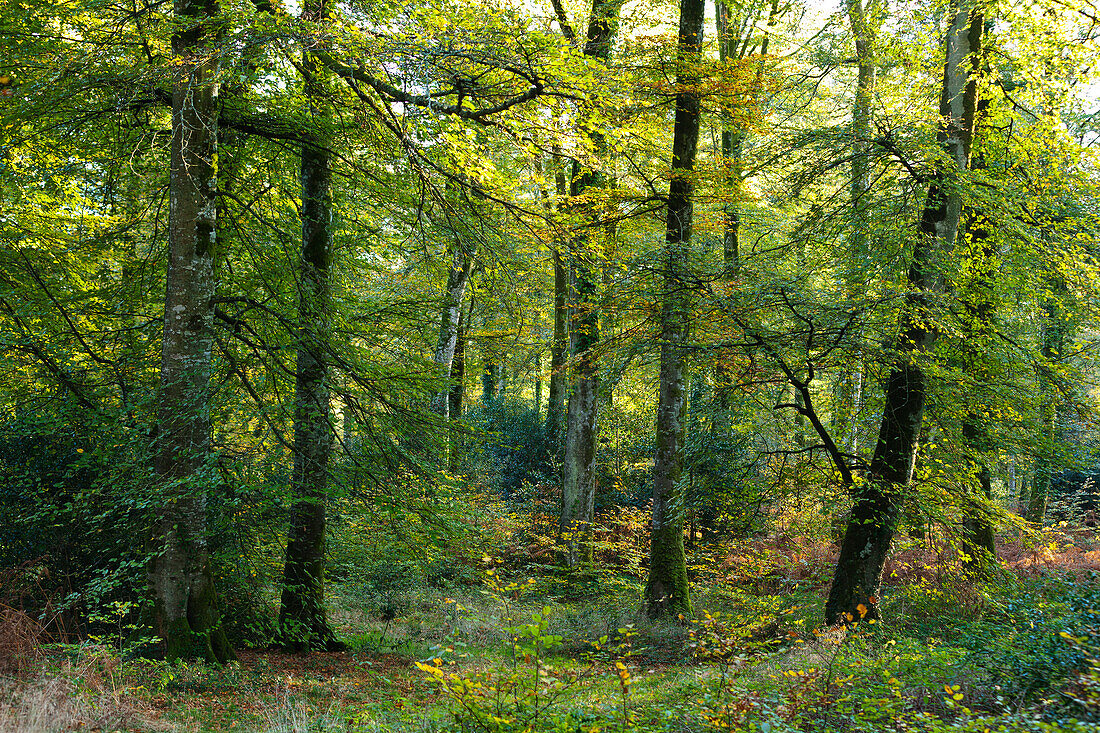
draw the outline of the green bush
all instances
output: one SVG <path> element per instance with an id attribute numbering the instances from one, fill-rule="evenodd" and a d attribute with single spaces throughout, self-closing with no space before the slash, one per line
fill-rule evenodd
<path id="1" fill-rule="evenodd" d="M 980 620 L 958 625 L 953 632 L 955 644 L 969 650 L 968 664 L 983 670 L 990 684 L 998 687 L 1004 697 L 1011 700 L 1028 701 L 1049 693 L 1068 681 L 1087 672 L 1100 646 L 1100 588 L 1095 583 L 1081 584 L 1067 580 L 1045 579 L 1005 587 L 999 597 L 994 597 L 989 612 Z"/>

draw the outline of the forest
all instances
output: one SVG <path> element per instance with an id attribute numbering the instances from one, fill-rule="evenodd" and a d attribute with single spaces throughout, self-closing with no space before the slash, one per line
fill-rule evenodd
<path id="1" fill-rule="evenodd" d="M 0 385 L 0 730 L 544 733 L 759 731 L 1068 732 L 1100 730 L 1100 71 L 1100 7 L 1087 0 L 178 0 L 0 0 Z"/>

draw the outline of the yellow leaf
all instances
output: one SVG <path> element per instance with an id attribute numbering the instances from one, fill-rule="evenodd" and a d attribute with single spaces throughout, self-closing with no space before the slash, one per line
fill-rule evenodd
<path id="1" fill-rule="evenodd" d="M 438 668 L 434 666 L 426 664 L 417 660 L 415 663 L 418 669 L 424 672 L 440 678 L 443 678 L 443 672 Z"/>

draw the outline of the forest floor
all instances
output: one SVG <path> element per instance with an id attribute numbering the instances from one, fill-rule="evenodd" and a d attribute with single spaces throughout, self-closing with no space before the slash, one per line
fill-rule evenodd
<path id="1" fill-rule="evenodd" d="M 123 659 L 116 636 L 78 645 L 46 645 L 21 673 L 0 677 L 0 733 L 79 730 L 126 731 L 437 731 L 704 731 L 708 730 L 811 731 L 1100 731 L 1100 539 L 1094 529 L 1060 527 L 1031 538 L 1000 537 L 1000 571 L 981 581 L 963 572 L 951 551 L 922 539 L 902 542 L 891 558 L 883 601 L 885 622 L 846 630 L 817 628 L 834 547 L 779 535 L 693 552 L 696 619 L 687 623 L 650 623 L 637 611 L 642 578 L 618 568 L 603 568 L 583 576 L 525 575 L 489 566 L 484 587 L 401 587 L 384 599 L 391 621 L 381 621 L 349 584 L 334 587 L 334 620 L 350 651 L 296 655 L 264 650 L 239 650 L 237 661 L 226 667 Z"/>

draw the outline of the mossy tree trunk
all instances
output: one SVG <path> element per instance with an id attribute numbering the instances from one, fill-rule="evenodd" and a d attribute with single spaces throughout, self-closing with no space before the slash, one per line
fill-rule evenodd
<path id="1" fill-rule="evenodd" d="M 574 159 L 569 194 L 571 210 L 579 216 L 578 230 L 570 242 L 571 298 L 569 333 L 572 356 L 563 459 L 562 500 L 559 517 L 559 531 L 566 539 L 566 563 L 571 566 L 591 555 L 589 526 L 594 516 L 598 427 L 599 362 L 596 348 L 599 342 L 600 272 L 603 207 L 594 201 L 591 195 L 607 186 L 606 174 L 590 164 Z M 584 56 L 607 63 L 616 33 L 622 0 L 593 0 L 583 50 Z M 603 134 L 593 126 L 585 131 L 597 159 L 607 154 L 607 147 Z M 565 19 L 559 3 L 556 7 L 563 32 L 570 41 L 577 43 L 571 27 Z"/>
<path id="2" fill-rule="evenodd" d="M 221 622 L 206 536 L 206 493 L 215 482 L 216 471 L 211 464 L 210 381 L 213 337 L 212 325 L 215 272 L 218 98 L 216 41 L 219 7 L 215 0 L 175 0 L 175 15 L 180 25 L 172 40 L 173 53 L 182 61 L 175 69 L 172 111 L 169 244 L 155 462 L 161 505 L 153 539 L 153 556 L 148 567 L 153 629 L 162 641 L 161 649 L 167 659 L 202 659 L 223 664 L 233 656 Z"/>
<path id="3" fill-rule="evenodd" d="M 854 499 L 825 609 L 826 623 L 879 616 L 881 574 L 896 528 L 906 489 L 912 478 L 928 387 L 923 359 L 927 358 L 938 336 L 930 295 L 943 290 L 945 284 L 944 261 L 957 237 L 962 215 L 961 176 L 969 167 L 977 98 L 977 78 L 984 21 L 983 13 L 967 0 L 955 0 L 949 13 L 945 45 L 945 62 L 940 104 L 942 123 L 938 138 L 945 157 L 931 178 L 908 273 L 911 290 L 903 312 L 901 334 L 894 343 L 895 361 L 886 381 L 879 437 L 865 480 L 854 485 Z"/>
<path id="4" fill-rule="evenodd" d="M 687 274 L 683 268 L 692 235 L 694 187 L 693 173 L 699 136 L 700 108 L 698 64 L 701 53 L 704 0 L 681 0 L 679 24 L 677 90 L 671 170 L 666 222 L 666 239 L 662 262 L 662 305 L 660 325 L 661 357 L 656 433 L 657 446 L 655 456 L 648 578 L 645 593 L 646 613 L 653 618 L 671 615 L 690 616 L 692 612 L 683 539 L 684 504 L 680 482 L 683 440 L 684 386 L 682 343 L 687 334 L 691 303 Z"/>
<path id="5" fill-rule="evenodd" d="M 303 146 L 300 163 L 302 246 L 298 283 L 299 301 L 294 426 L 293 464 L 290 491 L 293 501 L 286 549 L 280 614 L 278 625 L 281 646 L 294 650 L 338 650 L 343 648 L 329 625 L 324 605 L 324 570 L 329 461 L 332 450 L 333 429 L 331 420 L 328 358 L 331 315 L 332 222 L 333 217 L 329 123 L 320 101 L 323 91 L 321 69 L 309 51 L 304 52 L 302 64 L 306 93 L 314 121 L 314 144 Z M 307 23 L 322 23 L 328 16 L 326 0 L 312 0 L 304 5 L 302 16 Z"/>

